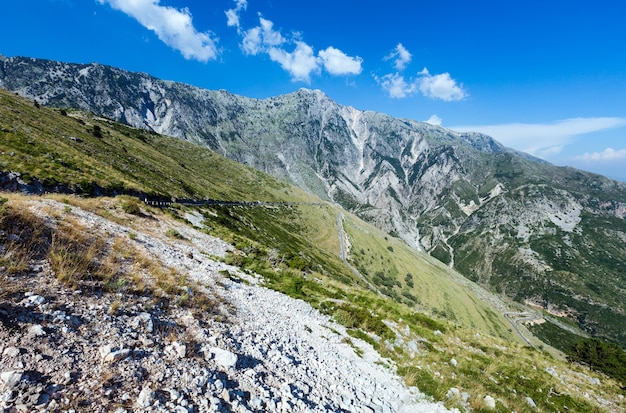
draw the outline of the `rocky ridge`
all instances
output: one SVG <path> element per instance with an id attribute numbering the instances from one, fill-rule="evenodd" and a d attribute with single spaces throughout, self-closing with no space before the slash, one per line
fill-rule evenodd
<path id="1" fill-rule="evenodd" d="M 258 279 L 218 260 L 232 246 L 181 223 L 163 218 L 144 218 L 139 226 L 129 227 L 77 207 L 50 200 L 26 200 L 22 206 L 52 223 L 67 217 L 90 229 L 93 235 L 108 237 L 112 234 L 125 237 L 129 245 L 167 268 L 187 274 L 187 282 L 196 283 L 216 301 L 213 310 L 204 313 L 144 297 L 129 301 L 120 294 L 90 294 L 70 289 L 58 282 L 45 260 L 29 264 L 27 274 L 13 279 L 20 287 L 3 285 L 3 300 L 0 307 L 0 409 L 7 412 L 36 411 L 111 411 L 242 412 L 279 411 L 290 412 L 444 412 L 443 405 L 425 401 L 417 389 L 406 387 L 394 373 L 392 363 L 378 355 L 369 344 L 348 336 L 345 329 L 302 302 L 264 288 Z M 173 227 L 185 240 L 169 239 L 164 233 Z M 247 279 L 246 284 L 232 279 Z"/>
<path id="2" fill-rule="evenodd" d="M 230 158 L 287 180 L 321 197 L 334 200 L 394 233 L 416 248 L 432 249 L 449 230 L 433 231 L 417 222 L 419 217 L 441 204 L 441 197 L 453 182 L 466 180 L 467 167 L 461 164 L 465 155 L 471 150 L 492 154 L 513 152 L 487 136 L 478 134 L 458 134 L 439 127 L 339 105 L 318 90 L 301 89 L 294 93 L 262 100 L 245 98 L 223 90 L 211 91 L 179 83 L 163 81 L 142 73 L 132 73 L 99 64 L 75 65 L 52 61 L 24 58 L 8 58 L 0 67 L 0 86 L 52 106 L 78 108 L 135 126 L 204 145 Z M 458 217 L 453 217 L 455 226 L 460 224 Z"/>

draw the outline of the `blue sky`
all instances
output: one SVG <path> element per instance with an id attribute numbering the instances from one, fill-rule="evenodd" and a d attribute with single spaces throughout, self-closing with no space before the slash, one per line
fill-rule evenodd
<path id="1" fill-rule="evenodd" d="M 558 165 L 570 165 L 626 181 L 626 3 L 616 0 L 436 1 L 375 1 L 211 0 L 24 0 L 2 2 L 0 9 L 0 54 L 7 56 L 26 56 L 81 63 L 97 62 L 211 89 L 224 89 L 244 96 L 263 98 L 291 92 L 303 87 L 321 90 L 341 104 L 438 124 L 452 129 L 484 131 L 506 145 L 533 154 Z"/>

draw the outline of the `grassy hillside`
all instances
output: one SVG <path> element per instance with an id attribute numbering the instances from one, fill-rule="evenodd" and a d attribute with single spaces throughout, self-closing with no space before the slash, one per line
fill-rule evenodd
<path id="1" fill-rule="evenodd" d="M 35 178 L 47 187 L 61 186 L 85 194 L 93 194 L 99 186 L 107 192 L 142 191 L 147 193 L 178 197 L 274 201 L 311 200 L 306 194 L 266 175 L 228 160 L 208 150 L 202 150 L 190 143 L 164 137 L 80 112 L 48 109 L 0 90 L 0 168 L 5 171 L 21 171 L 23 180 L 31 184 Z"/>
<path id="2" fill-rule="evenodd" d="M 366 340 L 390 360 L 407 382 L 448 405 L 485 409 L 485 395 L 496 398 L 496 411 L 532 411 L 525 397 L 531 397 L 541 411 L 603 411 L 600 399 L 611 399 L 611 406 L 623 406 L 618 400 L 619 386 L 605 376 L 595 388 L 586 379 L 595 374 L 523 344 L 485 292 L 434 260 L 407 248 L 404 244 L 337 208 L 275 179 L 187 143 L 127 127 L 83 113 L 48 109 L 0 90 L 0 169 L 6 178 L 9 171 L 19 172 L 24 182 L 89 195 L 99 192 L 139 192 L 164 196 L 277 202 L 269 205 L 192 207 L 177 205 L 161 210 L 144 205 L 134 198 L 122 197 L 105 201 L 62 195 L 64 202 L 82 208 L 88 208 L 111 220 L 122 220 L 141 231 L 141 219 L 164 216 L 184 221 L 193 216 L 202 216 L 201 229 L 233 244 L 236 249 L 225 258 L 229 263 L 262 276 L 267 286 L 308 302 L 348 327 L 351 335 Z M 1 224 L 15 224 L 28 218 L 21 216 L 21 197 L 4 195 Z M 343 226 L 350 244 L 348 258 L 367 282 L 345 265 L 339 256 L 337 215 L 344 213 Z M 13 251 L 21 247 L 2 235 L 2 251 Z M 12 268 L 11 256 L 6 255 L 0 258 L 0 267 Z M 77 249 L 70 242 L 63 251 Z M 595 399 L 584 398 L 582 393 L 594 394 Z M 8 280 L 9 275 L 3 272 L 1 282 Z"/>
<path id="3" fill-rule="evenodd" d="M 478 287 L 427 254 L 417 253 L 400 240 L 392 237 L 375 228 L 365 225 L 360 220 L 350 217 L 344 223 L 351 245 L 350 258 L 355 267 L 380 289 L 382 293 L 396 301 L 418 309 L 433 316 L 444 318 L 453 322 L 508 339 L 517 338 L 509 333 L 510 326 L 493 305 L 478 298 L 474 290 Z"/>

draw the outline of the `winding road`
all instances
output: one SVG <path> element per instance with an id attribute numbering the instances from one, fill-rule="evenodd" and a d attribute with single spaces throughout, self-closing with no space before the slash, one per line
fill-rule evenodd
<path id="1" fill-rule="evenodd" d="M 344 264 L 352 271 L 354 275 L 360 278 L 370 289 L 378 294 L 378 295 L 383 296 L 373 284 L 368 280 L 355 268 L 347 261 L 347 256 L 345 244 L 345 235 L 343 227 L 343 214 L 339 213 L 337 216 L 337 223 L 338 233 L 340 248 L 340 256 Z"/>
<path id="2" fill-rule="evenodd" d="M 503 315 L 510 322 L 517 333 L 530 347 L 535 347 L 526 336 L 525 337 L 519 328 L 518 323 L 522 322 L 535 320 L 539 318 L 537 315 L 527 312 L 504 312 Z"/>

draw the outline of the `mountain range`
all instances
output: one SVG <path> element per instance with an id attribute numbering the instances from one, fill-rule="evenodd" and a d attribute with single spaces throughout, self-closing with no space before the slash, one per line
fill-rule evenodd
<path id="1" fill-rule="evenodd" d="M 205 146 L 227 157 L 287 181 L 326 200 L 333 201 L 417 250 L 422 250 L 494 292 L 540 308 L 578 326 L 590 334 L 626 346 L 626 289 L 626 184 L 596 174 L 554 165 L 505 147 L 488 136 L 476 133 L 458 133 L 441 127 L 340 105 L 318 91 L 301 89 L 293 93 L 261 100 L 243 97 L 222 90 L 212 91 L 98 64 L 73 64 L 30 58 L 0 56 L 0 86 L 44 105 L 89 111 L 103 117 Z M 359 257 L 351 256 L 352 264 L 359 269 Z M 190 189 L 186 196 L 199 195 Z"/>

